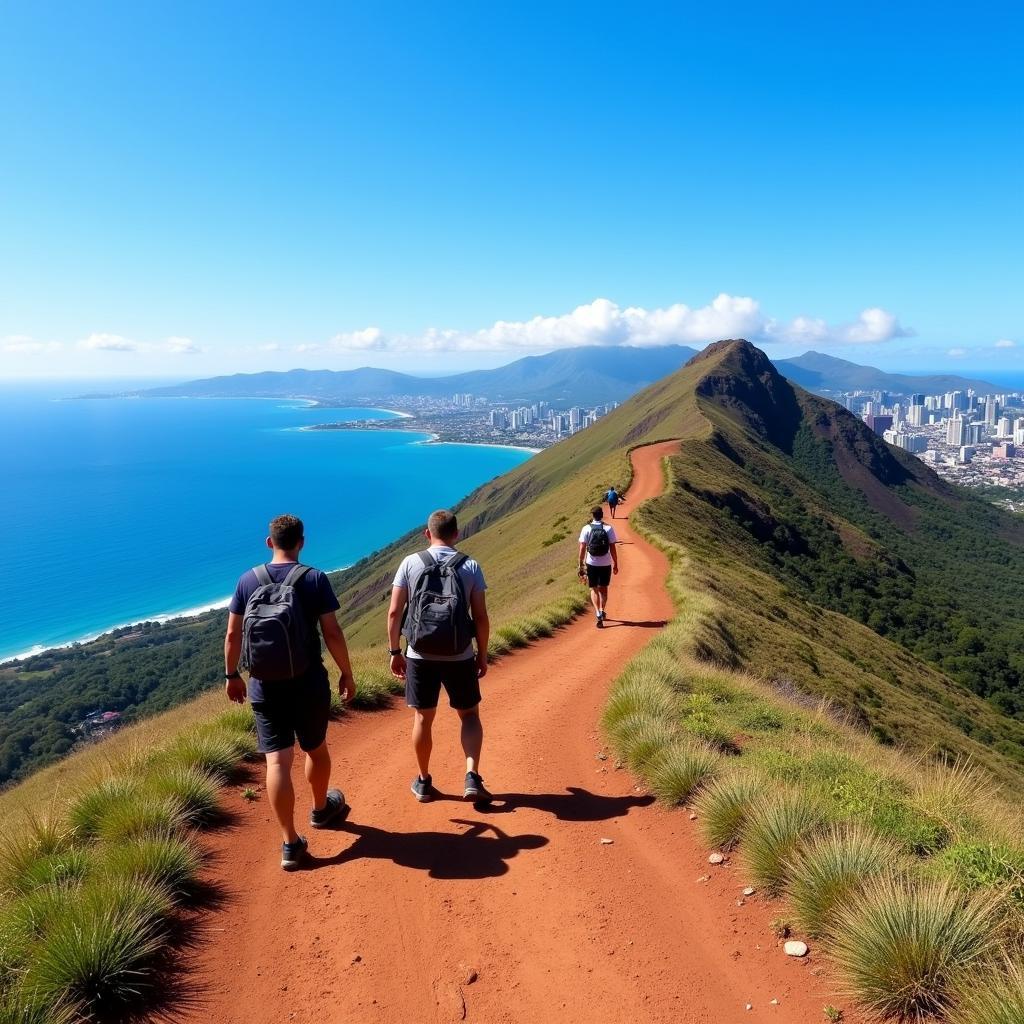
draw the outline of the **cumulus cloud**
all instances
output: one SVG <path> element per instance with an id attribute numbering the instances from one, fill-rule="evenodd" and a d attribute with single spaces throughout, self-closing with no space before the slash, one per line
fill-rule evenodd
<path id="1" fill-rule="evenodd" d="M 431 328 L 418 335 L 389 335 L 377 327 L 340 333 L 331 338 L 330 347 L 346 351 L 489 351 L 545 350 L 588 345 L 613 346 L 657 346 L 675 343 L 700 345 L 723 338 L 743 337 L 762 343 L 776 342 L 827 345 L 877 344 L 914 334 L 902 326 L 895 315 L 878 307 L 865 308 L 853 322 L 834 326 L 821 319 L 803 315 L 785 323 L 765 316 L 756 299 L 722 293 L 701 308 L 679 303 L 662 308 L 623 307 L 603 297 L 558 316 L 537 316 L 525 321 L 497 321 L 491 326 L 473 332 Z"/>
<path id="2" fill-rule="evenodd" d="M 50 354 L 60 351 L 63 346 L 58 342 L 48 342 L 38 341 L 27 335 L 9 335 L 0 340 L 0 350 L 7 354 L 16 355 L 27 355 Z"/>
<path id="3" fill-rule="evenodd" d="M 1016 342 L 1009 339 L 1000 339 L 995 342 L 995 347 L 999 349 L 1011 349 L 1016 347 Z"/>
<path id="4" fill-rule="evenodd" d="M 136 352 L 139 347 L 136 342 L 118 335 L 107 333 L 93 333 L 79 342 L 79 348 L 89 351 L 124 352 Z"/>
<path id="5" fill-rule="evenodd" d="M 199 354 L 202 350 L 190 338 L 177 336 L 172 336 L 166 339 L 166 350 L 174 354 Z"/>
<path id="6" fill-rule="evenodd" d="M 964 358 L 968 353 L 968 349 L 961 347 L 956 347 L 948 349 L 947 356 L 954 358 Z"/>

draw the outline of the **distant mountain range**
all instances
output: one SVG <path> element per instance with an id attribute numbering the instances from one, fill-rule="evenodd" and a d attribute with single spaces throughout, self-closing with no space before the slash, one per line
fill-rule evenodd
<path id="1" fill-rule="evenodd" d="M 327 402 L 383 401 L 401 396 L 445 397 L 456 393 L 470 393 L 492 402 L 523 403 L 545 400 L 560 405 L 592 405 L 623 400 L 685 365 L 698 351 L 687 346 L 674 345 L 648 348 L 590 346 L 564 349 L 543 355 L 525 357 L 495 369 L 473 371 L 442 377 L 424 377 L 369 367 L 342 371 L 301 369 L 221 376 L 136 392 L 143 397 L 232 397 L 307 398 Z M 811 351 L 797 357 L 774 361 L 781 374 L 810 391 L 823 392 L 881 390 L 901 394 L 921 393 L 932 394 L 971 388 L 982 394 L 999 390 L 989 382 L 952 375 L 907 375 L 892 373 Z"/>
<path id="2" fill-rule="evenodd" d="M 993 393 L 1000 389 L 988 382 L 949 374 L 937 375 L 907 375 L 887 372 L 874 367 L 861 365 L 820 352 L 809 351 L 799 356 L 774 361 L 776 368 L 787 378 L 811 391 L 826 391 L 880 390 L 903 394 L 921 393 L 936 394 L 971 388 L 980 393 Z"/>
<path id="3" fill-rule="evenodd" d="M 144 397 L 301 397 L 327 401 L 381 400 L 398 396 L 442 397 L 465 392 L 496 402 L 523 403 L 544 400 L 559 404 L 597 404 L 622 400 L 683 366 L 697 351 L 690 347 L 673 345 L 646 349 L 596 346 L 565 349 L 542 355 L 526 357 L 496 369 L 472 371 L 443 377 L 419 377 L 388 370 L 369 368 L 342 371 L 320 370 L 297 370 L 223 376 L 137 392 Z"/>

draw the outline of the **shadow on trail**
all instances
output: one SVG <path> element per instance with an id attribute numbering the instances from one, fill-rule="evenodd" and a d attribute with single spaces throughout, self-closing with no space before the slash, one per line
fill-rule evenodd
<path id="1" fill-rule="evenodd" d="M 313 870 L 363 859 L 383 859 L 413 870 L 424 871 L 434 879 L 475 879 L 501 876 L 509 871 L 508 861 L 524 850 L 538 849 L 550 842 L 546 837 L 538 835 L 510 836 L 491 823 L 451 818 L 453 824 L 466 826 L 466 831 L 455 833 L 433 831 L 411 832 L 391 832 L 372 826 L 346 822 L 335 831 L 354 835 L 357 841 L 331 858 L 310 857 L 303 870 Z"/>
<path id="2" fill-rule="evenodd" d="M 606 618 L 603 629 L 622 627 L 657 629 L 667 626 L 667 620 L 624 620 L 620 619 Z"/>
<path id="3" fill-rule="evenodd" d="M 513 813 L 520 808 L 534 809 L 553 815 L 557 820 L 583 822 L 604 821 L 627 815 L 632 808 L 644 807 L 654 803 L 654 797 L 650 795 L 602 796 L 578 787 L 568 787 L 564 794 L 518 793 L 496 794 L 490 804 L 475 805 L 478 813 L 489 814 Z"/>

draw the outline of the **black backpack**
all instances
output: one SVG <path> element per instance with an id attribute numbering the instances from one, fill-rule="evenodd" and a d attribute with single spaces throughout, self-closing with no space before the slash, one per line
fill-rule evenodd
<path id="1" fill-rule="evenodd" d="M 457 553 L 439 561 L 427 551 L 417 553 L 424 567 L 409 596 L 402 631 L 409 644 L 419 654 L 429 656 L 454 656 L 464 652 L 476 634 L 463 584 L 457 569 L 468 559 L 465 554 Z"/>
<path id="2" fill-rule="evenodd" d="M 296 585 L 311 567 L 302 565 L 295 565 L 280 584 L 274 582 L 265 565 L 258 565 L 252 569 L 260 584 L 247 601 L 243 616 L 242 661 L 251 675 L 262 681 L 275 681 L 291 679 L 301 675 L 310 667 L 313 636 L 308 615 L 302 608 Z"/>
<path id="3" fill-rule="evenodd" d="M 591 523 L 587 546 L 588 553 L 593 556 L 603 556 L 609 554 L 610 544 L 607 532 L 603 523 Z"/>

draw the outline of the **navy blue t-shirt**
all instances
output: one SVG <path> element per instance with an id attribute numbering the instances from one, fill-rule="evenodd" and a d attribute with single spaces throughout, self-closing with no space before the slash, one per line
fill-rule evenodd
<path id="1" fill-rule="evenodd" d="M 328 679 L 323 665 L 318 624 L 321 615 L 339 610 L 340 605 L 326 575 L 318 569 L 310 569 L 297 583 L 300 602 L 309 615 L 312 640 L 310 654 L 311 664 L 306 673 L 294 680 L 285 680 L 285 685 L 292 687 L 322 680 L 325 684 Z M 261 584 L 251 568 L 239 579 L 229 605 L 229 611 L 243 616 L 249 598 Z M 296 563 L 292 562 L 266 563 L 266 568 L 273 582 L 282 583 Z M 248 693 L 250 701 L 261 701 L 265 699 L 264 687 L 271 688 L 279 683 L 265 683 L 251 676 L 248 682 Z"/>

